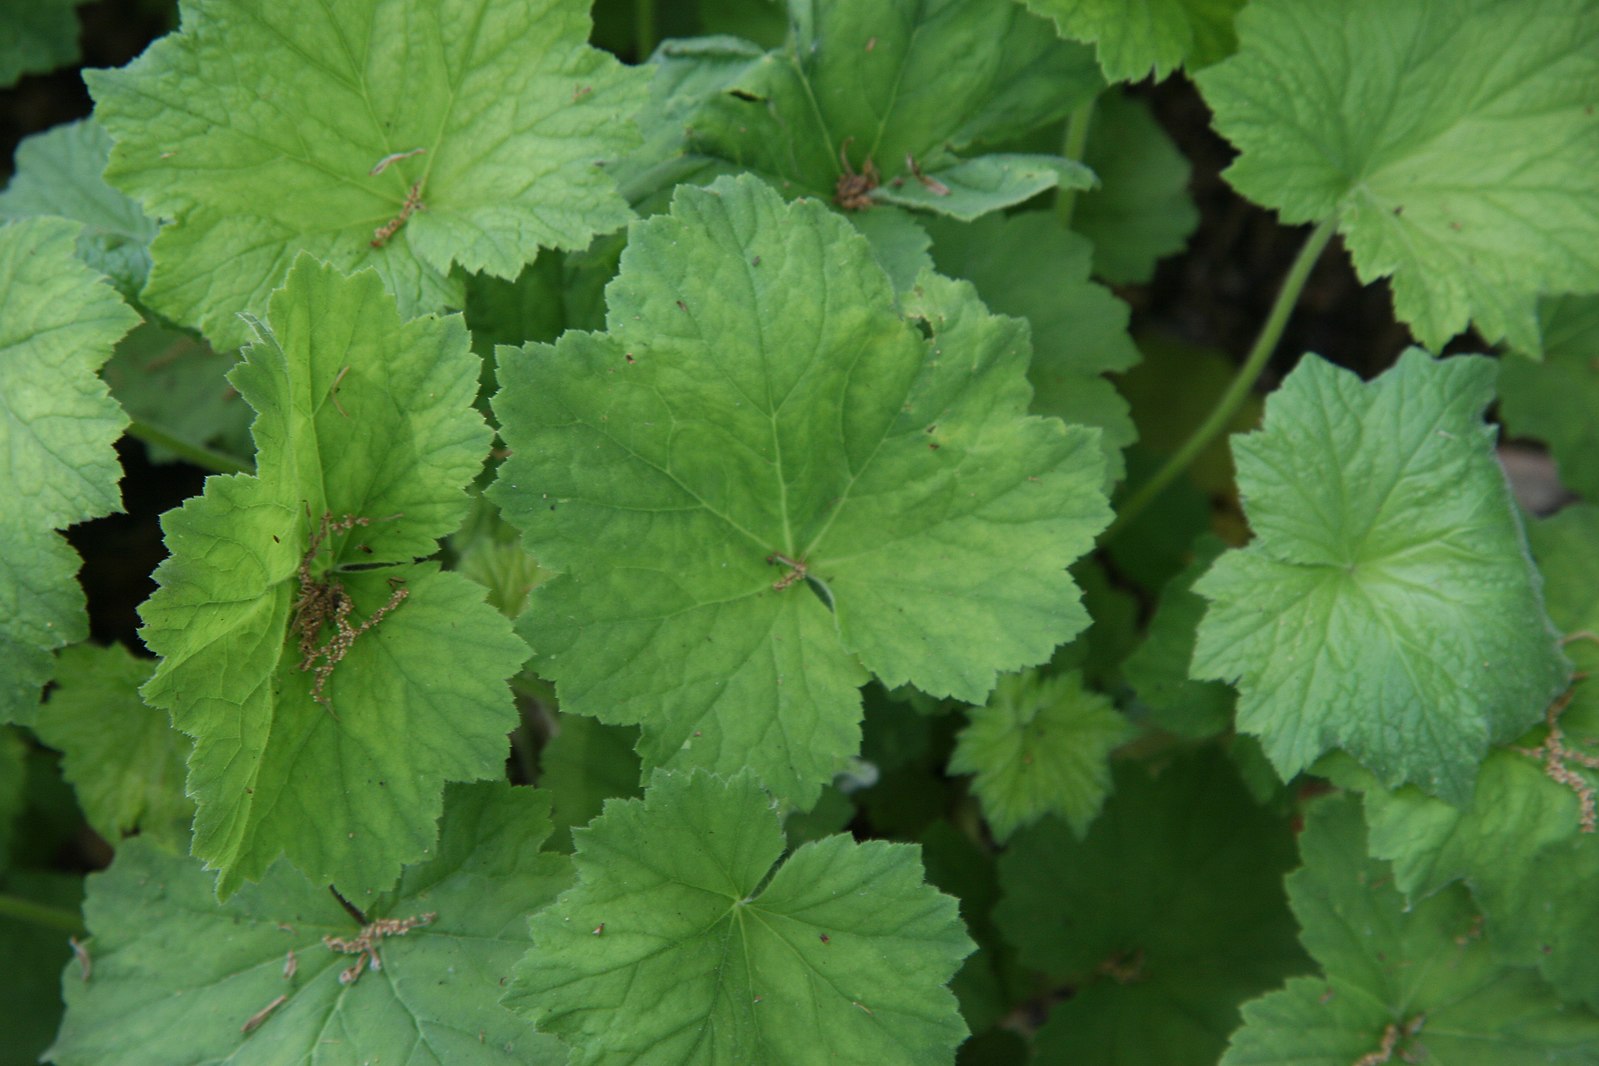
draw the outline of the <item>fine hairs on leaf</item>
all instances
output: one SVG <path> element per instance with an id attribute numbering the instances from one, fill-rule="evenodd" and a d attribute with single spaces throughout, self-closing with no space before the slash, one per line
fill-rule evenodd
<path id="1" fill-rule="evenodd" d="M 101 0 L 0 0 L 0 122 L 16 145 L 0 189 L 0 1066 L 257 1066 L 280 1063 L 505 1066 L 1599 1066 L 1599 0 Z"/>

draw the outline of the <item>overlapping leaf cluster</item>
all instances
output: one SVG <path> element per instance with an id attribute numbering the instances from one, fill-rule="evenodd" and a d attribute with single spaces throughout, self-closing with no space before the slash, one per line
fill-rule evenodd
<path id="1" fill-rule="evenodd" d="M 181 27 L 123 70 L 90 72 L 95 117 L 26 140 L 0 198 L 0 989 L 9 1021 L 0 1064 L 43 1049 L 81 880 L 49 871 L 75 838 L 107 841 L 65 974 L 64 1064 L 278 1060 L 508 1062 L 1599 1062 L 1599 2 L 1560 0 L 181 0 Z M 1265 400 L 1260 428 L 1221 441 L 1186 440 L 1188 425 L 1248 429 L 1260 407 L 1232 406 L 1270 355 L 1287 297 L 1230 387 L 1233 358 L 1128 331 L 1127 307 L 1197 224 L 1187 166 L 1142 91 L 1114 83 L 1191 72 L 1238 156 L 1226 177 L 1285 221 L 1318 224 L 1285 292 L 1338 232 L 1358 274 L 1390 279 L 1397 316 L 1433 354 L 1471 327 L 1515 353 L 1440 357 L 1412 349 L 1368 382 L 1311 354 Z M 156 460 L 189 458 L 221 475 L 163 520 L 167 554 L 139 632 L 153 659 L 87 636 L 76 558 L 60 532 L 118 507 L 113 443 L 129 424 Z M 1530 525 L 1496 463 L 1493 411 L 1517 434 L 1547 441 L 1567 487 L 1590 502 Z M 65 61 L 67 0 L 0 18 L 0 82 Z M 1197 468 L 1147 500 L 1139 487 L 1172 454 Z"/>

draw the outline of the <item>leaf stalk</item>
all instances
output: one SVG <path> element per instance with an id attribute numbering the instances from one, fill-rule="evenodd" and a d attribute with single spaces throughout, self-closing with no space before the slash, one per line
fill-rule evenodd
<path id="1" fill-rule="evenodd" d="M 165 448 L 193 465 L 211 472 L 221 474 L 254 473 L 253 463 L 228 454 L 186 441 L 155 425 L 135 419 L 127 428 L 126 434 L 147 444 Z"/>
<path id="2" fill-rule="evenodd" d="M 59 930 L 74 935 L 85 935 L 87 931 L 78 912 L 35 902 L 15 895 L 0 893 L 0 917 L 12 918 L 32 925 Z"/>
<path id="3" fill-rule="evenodd" d="M 1227 426 L 1233 416 L 1246 400 L 1273 353 L 1311 272 L 1336 228 L 1336 218 L 1329 218 L 1316 227 L 1306 240 L 1289 271 L 1246 359 L 1222 396 L 1204 420 L 1155 474 L 1127 499 L 1100 540 L 1104 544 L 1121 532 L 1167 488 Z"/>

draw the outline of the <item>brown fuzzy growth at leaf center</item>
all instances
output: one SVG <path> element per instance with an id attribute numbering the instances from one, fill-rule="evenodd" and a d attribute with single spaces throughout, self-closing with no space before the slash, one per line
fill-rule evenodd
<path id="1" fill-rule="evenodd" d="M 382 226 L 375 229 L 370 245 L 374 248 L 382 248 L 387 242 L 405 223 L 414 212 L 427 209 L 421 198 L 422 182 L 417 182 L 411 186 L 398 214 Z"/>
<path id="2" fill-rule="evenodd" d="M 355 938 L 324 936 L 323 942 L 331 951 L 358 956 L 355 963 L 341 972 L 339 979 L 341 985 L 351 985 L 368 969 L 376 971 L 383 969 L 377 946 L 384 937 L 407 935 L 412 928 L 429 925 L 436 917 L 436 911 L 402 919 L 379 919 L 364 926 Z"/>
<path id="3" fill-rule="evenodd" d="M 290 630 L 298 634 L 298 646 L 302 657 L 299 668 L 303 672 L 316 671 L 311 696 L 337 718 L 325 688 L 336 666 L 346 656 L 356 640 L 397 607 L 409 594 L 404 587 L 395 587 L 388 602 L 357 627 L 348 621 L 354 605 L 343 584 L 330 577 L 315 579 L 311 571 L 312 563 L 328 536 L 371 524 L 369 518 L 349 514 L 335 521 L 331 513 L 325 511 L 298 568 L 299 594 L 294 604 Z M 330 623 L 335 631 L 322 641 L 322 630 Z"/>
<path id="4" fill-rule="evenodd" d="M 873 161 L 869 158 L 864 162 L 861 173 L 855 171 L 848 157 L 848 148 L 854 137 L 844 138 L 840 146 L 839 155 L 843 170 L 835 185 L 834 203 L 844 210 L 859 211 L 871 208 L 875 203 L 868 194 L 880 184 L 880 175 Z"/>

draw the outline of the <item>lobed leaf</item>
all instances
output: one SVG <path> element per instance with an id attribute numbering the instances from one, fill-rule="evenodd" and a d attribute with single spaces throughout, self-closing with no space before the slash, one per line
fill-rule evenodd
<path id="1" fill-rule="evenodd" d="M 543 566 L 562 572 L 534 592 L 521 626 L 568 711 L 641 727 L 644 765 L 755 770 L 776 794 L 806 808 L 859 745 L 859 687 L 869 670 L 891 687 L 909 682 L 930 693 L 980 702 L 1000 672 L 1040 662 L 1087 623 L 1066 569 L 1107 520 L 1096 434 L 1025 415 L 1027 349 L 1023 324 L 989 315 L 967 287 L 927 274 L 897 312 L 889 283 L 850 225 L 814 202 L 786 204 L 763 183 L 748 177 L 679 191 L 670 214 L 635 224 L 619 277 L 608 290 L 610 331 L 566 334 L 555 346 L 502 351 L 496 412 L 512 454 L 490 492 Z"/>
<path id="2" fill-rule="evenodd" d="M 0 224 L 0 459 L 7 473 L 5 502 L 0 511 L 0 669 L 0 722 L 31 719 L 41 690 L 55 670 L 51 652 L 88 635 L 84 596 L 76 581 L 80 558 L 56 530 L 121 509 L 121 467 L 113 447 L 129 421 L 95 373 L 111 353 L 112 347 L 139 319 L 103 280 L 73 255 L 80 226 L 62 219 L 39 218 Z"/>
<path id="3" fill-rule="evenodd" d="M 1392 276 L 1395 312 L 1434 351 L 1470 324 L 1490 342 L 1505 338 L 1524 351 L 1540 351 L 1535 301 L 1540 294 L 1599 290 L 1599 137 L 1595 136 L 1599 86 L 1599 6 L 1588 0 L 1559 0 L 1530 7 L 1515 0 L 1359 0 L 1332 5 L 1315 0 L 1263 0 L 1239 14 L 1240 52 L 1196 78 L 1221 132 L 1241 153 L 1225 175 L 1242 194 L 1277 211 L 1288 224 L 1334 217 L 1362 281 Z"/>
<path id="4" fill-rule="evenodd" d="M 1305 866 L 1288 877 L 1288 894 L 1306 946 L 1323 970 L 1322 976 L 1294 978 L 1285 987 L 1243 1007 L 1245 1025 L 1233 1037 L 1221 1066 L 1249 1066 L 1292 1062 L 1306 1066 L 1348 1066 L 1352 1062 L 1424 1061 L 1444 1066 L 1517 1062 L 1592 1063 L 1599 1060 L 1599 1017 L 1559 1004 L 1532 971 L 1506 967 L 1495 962 L 1470 897 L 1460 886 L 1411 906 L 1391 883 L 1387 865 L 1367 857 L 1358 803 L 1346 796 L 1321 800 L 1310 809 L 1300 841 Z"/>
<path id="5" fill-rule="evenodd" d="M 485 0 L 350 0 L 333 5 L 304 0 L 182 0 L 182 32 L 161 39 L 127 68 L 87 74 L 99 118 L 116 142 L 106 177 L 155 216 L 169 219 L 151 248 L 155 264 L 143 298 L 151 307 L 178 322 L 199 327 L 217 346 L 230 347 L 250 340 L 235 311 L 260 315 L 298 252 L 307 251 L 345 271 L 373 267 L 406 316 L 460 306 L 463 293 L 454 266 L 512 279 L 544 247 L 576 248 L 625 222 L 630 213 L 601 166 L 638 142 L 630 120 L 642 101 L 647 79 L 586 45 L 590 22 L 586 0 L 537 0 L 507 5 Z"/>
<path id="6" fill-rule="evenodd" d="M 474 1066 L 565 1063 L 561 1047 L 498 1004 L 503 982 L 527 945 L 525 912 L 555 898 L 570 881 L 567 860 L 537 851 L 549 829 L 547 796 L 530 790 L 497 784 L 451 788 L 435 857 L 407 870 L 394 890 L 366 903 L 368 920 L 416 923 L 405 932 L 375 938 L 376 957 L 335 949 L 325 938 L 356 941 L 363 929 L 328 892 L 282 862 L 224 904 L 215 900 L 210 880 L 193 861 L 164 854 L 141 839 L 126 841 L 109 871 L 90 877 L 86 908 L 93 979 L 81 980 L 76 961 L 61 976 L 69 1009 L 50 1059 L 62 1066 L 115 1062 L 122 1066 L 188 1066 L 225 1061 L 242 1065 L 291 1061 L 398 1062 Z"/>
<path id="7" fill-rule="evenodd" d="M 1079 670 L 1044 679 L 1030 673 L 1003 677 L 986 705 L 969 710 L 970 723 L 961 731 L 948 767 L 951 773 L 976 775 L 972 785 L 996 840 L 1003 843 L 1014 831 L 1051 813 L 1063 817 L 1080 838 L 1098 813 L 1111 786 L 1109 752 L 1131 738 L 1133 730 L 1107 697 L 1085 689 Z"/>
<path id="8" fill-rule="evenodd" d="M 655 772 L 642 800 L 611 800 L 590 827 L 575 831 L 578 884 L 531 920 L 533 948 L 519 966 L 506 1002 L 573 1046 L 573 1063 L 660 1064 L 760 1062 L 775 1066 L 823 1061 L 844 1064 L 954 1063 L 954 1049 L 966 1032 L 945 983 L 974 946 L 960 925 L 956 901 L 925 884 L 917 846 L 834 836 L 802 846 L 774 869 L 785 847 L 777 813 L 751 774 L 743 773 L 726 782 L 707 774 Z"/>
<path id="9" fill-rule="evenodd" d="M 1239 486 L 1257 540 L 1244 550 L 1226 553 L 1193 587 L 1212 604 L 1199 626 L 1192 676 L 1238 684 L 1238 729 L 1260 736 L 1268 757 L 1285 780 L 1332 747 L 1348 751 L 1389 788 L 1410 782 L 1456 806 L 1465 806 L 1487 748 L 1526 731 L 1565 685 L 1569 669 L 1542 606 L 1539 583 L 1482 412 L 1492 398 L 1495 364 L 1475 355 L 1437 361 L 1414 349 L 1370 384 L 1308 355 L 1267 402 L 1263 430 L 1234 439 Z"/>
<path id="10" fill-rule="evenodd" d="M 282 853 L 319 883 L 337 882 L 353 899 L 389 887 L 402 864 L 420 859 L 432 847 L 443 782 L 499 776 L 516 715 L 506 682 L 527 651 L 472 581 L 414 560 L 431 554 L 469 510 L 466 488 L 481 466 L 492 435 L 472 404 L 479 370 L 460 318 L 402 320 L 371 271 L 349 278 L 301 256 L 231 380 L 256 412 L 257 474 L 210 478 L 204 493 L 163 518 L 170 556 L 155 573 L 159 589 L 142 607 L 143 639 L 163 660 L 142 694 L 196 740 L 187 789 L 198 803 L 193 853 L 222 871 L 217 890 L 225 896 L 265 871 Z M 340 636 L 335 608 L 346 610 L 348 629 L 372 623 L 363 633 Z"/>
<path id="11" fill-rule="evenodd" d="M 1104 1063 L 1108 1066 L 1213 1062 L 1237 1021 L 1239 1003 L 1304 967 L 1282 891 L 1282 876 L 1293 860 L 1292 837 L 1285 819 L 1256 805 L 1222 754 L 1212 751 L 1171 764 L 1157 778 L 1135 763 L 1116 766 L 1114 794 L 1082 840 L 1055 819 L 1020 831 L 998 861 L 1002 898 L 993 917 L 1025 965 L 1071 985 L 1075 995 L 1056 1005 L 1038 1037 L 1039 1061 Z"/>
<path id="12" fill-rule="evenodd" d="M 1236 44 L 1232 21 L 1245 0 L 1036 0 L 1024 0 L 1028 8 L 1038 15 L 1052 18 L 1063 37 L 1095 43 L 1098 61 L 1109 81 L 1138 81 L 1152 75 L 1159 81 L 1179 67 L 1195 69 L 1217 61 L 1232 52 Z"/>
<path id="13" fill-rule="evenodd" d="M 734 84 L 705 102 L 690 120 L 689 145 L 694 151 L 759 173 L 787 192 L 845 200 L 840 183 L 850 172 L 874 177 L 857 185 L 857 210 L 879 200 L 965 218 L 1012 205 L 1056 184 L 1087 188 L 1093 176 L 1078 163 L 1054 157 L 980 157 L 962 162 L 955 154 L 976 144 L 1001 142 L 1064 116 L 1101 86 L 1088 50 L 1058 40 L 1045 23 L 1010 5 L 982 0 L 892 0 L 868 5 L 842 0 L 793 5 L 788 43 L 754 62 Z M 991 43 L 973 50 L 973 39 Z"/>

